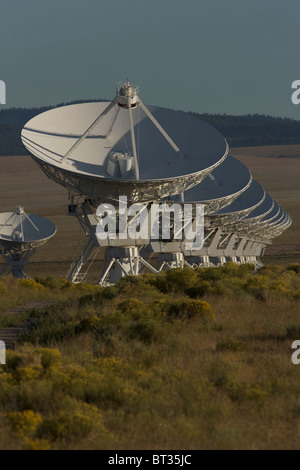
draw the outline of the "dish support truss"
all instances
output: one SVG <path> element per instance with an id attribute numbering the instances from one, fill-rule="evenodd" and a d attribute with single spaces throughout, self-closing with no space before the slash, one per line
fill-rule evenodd
<path id="1" fill-rule="evenodd" d="M 111 180 L 107 179 L 104 180 L 82 175 L 72 171 L 63 169 L 45 162 L 32 155 L 31 156 L 48 178 L 61 185 L 72 193 L 80 197 L 88 197 L 92 206 L 96 208 L 100 204 L 104 202 L 116 203 L 121 195 L 127 196 L 129 203 L 147 203 L 166 198 L 174 194 L 180 194 L 192 188 L 201 182 L 212 172 L 214 168 L 226 158 L 228 149 L 222 159 L 212 166 L 189 175 L 185 175 L 168 179 L 160 180 L 151 180 L 139 181 L 138 184 L 134 181 Z M 215 201 L 212 209 L 221 207 L 219 201 Z"/>
<path id="2" fill-rule="evenodd" d="M 80 254 L 73 261 L 66 275 L 67 279 L 74 283 L 79 283 L 86 280 L 88 271 L 82 272 L 83 266 L 90 266 L 97 255 L 99 251 L 100 247 L 105 247 L 105 260 L 100 278 L 98 284 L 105 285 L 117 282 L 117 280 L 124 276 L 140 274 L 142 269 L 147 269 L 154 273 L 159 272 L 140 255 L 139 249 L 149 240 L 136 240 L 128 239 L 125 247 L 126 241 L 122 240 L 104 240 L 101 244 L 96 235 L 96 228 L 98 220 L 88 200 L 86 200 L 80 206 L 76 204 L 71 204 L 68 211 L 69 215 L 76 216 L 87 238 L 87 240 Z"/>
<path id="3" fill-rule="evenodd" d="M 0 252 L 4 260 L 5 265 L 0 273 L 1 276 L 6 275 L 10 273 L 16 278 L 25 278 L 29 279 L 30 277 L 24 273 L 24 267 L 29 263 L 29 258 L 33 255 L 35 251 L 35 247 L 31 247 L 24 251 L 25 250 L 20 251 L 16 250 L 14 251 L 3 248 Z"/>
<path id="4" fill-rule="evenodd" d="M 248 219 L 243 225 L 243 220 L 231 220 L 227 219 L 225 224 L 220 223 L 225 219 L 220 218 L 218 227 L 209 224 L 207 218 L 204 233 L 204 243 L 202 249 L 191 251 L 186 251 L 185 244 L 182 240 L 157 241 L 149 239 L 105 240 L 100 242 L 96 235 L 96 227 L 99 221 L 90 203 L 87 199 L 81 204 L 69 204 L 69 215 L 76 216 L 86 237 L 86 241 L 80 253 L 74 260 L 65 277 L 72 282 L 79 283 L 87 279 L 88 270 L 99 251 L 100 247 L 105 248 L 105 259 L 102 271 L 98 283 L 103 286 L 113 284 L 124 276 L 140 274 L 146 270 L 156 273 L 162 270 L 180 267 L 218 266 L 230 261 L 240 264 L 245 263 L 255 264 L 256 268 L 262 266 L 260 258 L 264 253 L 266 246 L 271 244 L 271 239 L 284 231 L 291 223 L 291 219 L 287 216 L 278 224 L 271 226 L 258 220 L 252 221 L 252 227 Z M 156 264 L 150 262 L 150 258 L 156 254 Z"/>

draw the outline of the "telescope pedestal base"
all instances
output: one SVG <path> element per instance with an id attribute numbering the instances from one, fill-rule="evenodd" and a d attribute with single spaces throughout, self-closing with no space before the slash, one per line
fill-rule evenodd
<path id="1" fill-rule="evenodd" d="M 99 284 L 103 286 L 107 285 L 114 284 L 120 279 L 125 276 L 133 275 L 137 275 L 141 273 L 141 269 L 145 267 L 155 274 L 157 270 L 141 257 L 138 248 L 134 246 L 129 246 L 127 247 L 110 247 L 106 248 L 105 257 L 105 261 L 102 273 L 99 282 Z"/>
<path id="2" fill-rule="evenodd" d="M 160 264 L 158 271 L 175 268 L 178 268 L 191 267 L 189 263 L 185 260 L 184 255 L 182 252 L 175 252 L 171 253 L 159 253 L 158 256 L 158 261 Z"/>
<path id="3" fill-rule="evenodd" d="M 36 251 L 34 249 L 19 253 L 15 252 L 8 252 L 3 250 L 1 253 L 4 260 L 6 264 L 1 271 L 0 275 L 6 275 L 11 271 L 14 278 L 21 278 L 19 279 L 25 278 L 30 279 L 30 277 L 25 274 L 24 269 L 27 264 L 28 264 L 30 256 Z"/>

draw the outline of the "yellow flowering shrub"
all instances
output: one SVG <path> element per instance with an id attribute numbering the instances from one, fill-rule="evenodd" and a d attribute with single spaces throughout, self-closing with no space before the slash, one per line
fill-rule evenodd
<path id="1" fill-rule="evenodd" d="M 41 358 L 41 363 L 44 369 L 46 369 L 53 365 L 61 362 L 61 354 L 59 350 L 50 348 L 38 348 L 34 351 L 39 354 Z"/>
<path id="2" fill-rule="evenodd" d="M 259 384 L 257 383 L 253 384 L 247 384 L 246 387 L 246 397 L 253 400 L 257 401 L 261 401 L 268 396 L 269 393 L 267 389 Z"/>
<path id="3" fill-rule="evenodd" d="M 183 319 L 189 319 L 197 317 L 207 320 L 214 318 L 214 314 L 210 305 L 208 302 L 202 300 L 185 298 L 187 299 L 175 301 L 170 301 L 168 307 L 168 316 Z"/>
<path id="4" fill-rule="evenodd" d="M 290 294 L 290 290 L 287 287 L 287 283 L 286 281 L 282 279 L 279 279 L 271 283 L 270 287 L 270 291 L 281 296 L 287 296 Z"/>
<path id="5" fill-rule="evenodd" d="M 92 316 L 84 318 L 81 320 L 79 322 L 75 327 L 75 332 L 76 334 L 83 333 L 91 331 L 96 327 L 99 325 L 100 321 L 99 317 L 95 316 L 97 315 L 92 315 Z"/>
<path id="6" fill-rule="evenodd" d="M 26 411 L 10 412 L 6 414 L 6 415 L 13 429 L 21 436 L 26 436 L 34 434 L 38 426 L 42 422 L 42 418 L 40 414 L 35 412 L 32 410 L 24 410 Z"/>
<path id="7" fill-rule="evenodd" d="M 20 286 L 23 287 L 32 289 L 37 290 L 41 290 L 45 289 L 43 285 L 36 281 L 32 279 L 21 279 L 18 281 Z"/>
<path id="8" fill-rule="evenodd" d="M 110 435 L 103 423 L 102 414 L 97 407 L 69 397 L 64 399 L 62 406 L 57 412 L 50 416 L 45 418 L 40 424 L 36 434 L 38 438 L 54 440 L 63 439 L 68 439 L 72 437 L 83 438 L 88 436 L 92 431 L 98 434 L 102 434 L 109 438 Z"/>
<path id="9" fill-rule="evenodd" d="M 40 439 L 34 438 L 36 439 L 32 439 L 25 437 L 24 436 L 23 443 L 23 447 L 22 445 L 23 450 L 50 450 L 50 444 L 48 440 L 46 439 Z"/>
<path id="10" fill-rule="evenodd" d="M 36 366 L 30 367 L 26 366 L 28 367 L 20 367 L 16 370 L 15 376 L 19 382 L 32 381 L 33 381 L 39 378 L 43 369 L 42 368 L 41 366 Z"/>

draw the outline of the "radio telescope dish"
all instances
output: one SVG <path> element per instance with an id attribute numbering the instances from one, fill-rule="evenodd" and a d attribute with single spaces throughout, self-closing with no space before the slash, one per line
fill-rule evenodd
<path id="1" fill-rule="evenodd" d="M 93 102 L 64 106 L 47 111 L 31 119 L 23 128 L 21 138 L 24 145 L 47 176 L 74 192 L 91 200 L 94 206 L 105 200 L 116 200 L 119 195 L 126 195 L 130 202 L 148 202 L 183 192 L 198 183 L 226 158 L 228 151 L 228 145 L 224 137 L 210 125 L 186 113 L 154 106 L 145 107 L 138 95 L 137 88 L 125 81 L 124 85 L 118 87 L 116 96 L 112 102 Z"/>
<path id="2" fill-rule="evenodd" d="M 30 256 L 34 253 L 35 249 L 48 241 L 56 232 L 56 226 L 49 220 L 40 216 L 32 214 L 26 214 L 22 207 L 18 206 L 14 212 L 0 213 L 0 251 L 6 264 L 2 271 L 1 275 L 5 274 L 11 269 L 14 277 L 22 278 L 27 277 L 23 270 L 24 266 L 28 263 Z"/>
<path id="3" fill-rule="evenodd" d="M 234 213 L 238 213 L 244 215 L 250 211 L 252 211 L 261 204 L 262 204 L 265 199 L 266 195 L 265 191 L 261 185 L 257 181 L 253 179 L 251 183 L 247 189 L 243 192 L 229 205 L 223 208 L 218 211 L 218 215 L 222 215 Z"/>
<path id="4" fill-rule="evenodd" d="M 275 200 L 273 200 L 270 195 L 269 197 L 271 199 L 272 199 L 272 205 L 271 210 L 270 210 L 262 215 L 264 216 L 260 218 L 260 221 L 263 223 L 269 223 L 275 219 L 276 218 L 277 218 L 280 213 L 281 209 Z"/>
<path id="5" fill-rule="evenodd" d="M 205 204 L 205 212 L 208 213 L 214 212 L 231 203 L 246 190 L 251 184 L 252 180 L 252 176 L 248 168 L 243 163 L 231 156 L 227 156 L 225 160 L 217 167 L 199 184 L 184 193 L 184 202 L 197 202 Z"/>
<path id="6" fill-rule="evenodd" d="M 254 221 L 258 221 L 269 215 L 273 210 L 276 203 L 271 196 L 267 193 L 266 194 L 264 201 L 253 210 L 248 216 L 243 219 L 243 221 L 250 221 L 252 224 Z"/>
<path id="7" fill-rule="evenodd" d="M 265 239 L 271 239 L 277 236 L 285 230 L 289 217 L 281 207 L 274 201 L 274 207 L 272 211 L 270 211 L 268 215 L 262 219 L 260 219 L 256 225 L 249 228 L 249 233 L 253 233 Z"/>
<path id="8" fill-rule="evenodd" d="M 280 207 L 276 202 L 275 205 L 279 209 L 275 217 L 270 218 L 262 221 L 261 224 L 263 226 L 269 227 L 273 227 L 281 225 L 285 220 L 287 216 L 287 215 L 283 209 L 284 208 Z"/>
<path id="9" fill-rule="evenodd" d="M 223 226 L 229 227 L 241 220 L 245 217 L 254 212 L 255 209 L 262 205 L 265 200 L 266 196 L 265 190 L 263 188 L 257 181 L 252 179 L 251 183 L 247 189 L 240 194 L 238 196 L 232 203 L 209 215 L 207 219 L 207 228 Z"/>

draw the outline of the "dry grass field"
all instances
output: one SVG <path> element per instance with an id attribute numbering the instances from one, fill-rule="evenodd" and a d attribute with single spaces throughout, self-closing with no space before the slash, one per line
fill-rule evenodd
<path id="1" fill-rule="evenodd" d="M 54 279 L 18 280 L 6 277 L 0 279 L 1 303 L 12 302 L 12 291 L 20 301 L 26 298 L 62 299 L 60 303 L 45 310 L 22 313 L 22 320 L 35 319 L 35 326 L 21 337 L 14 350 L 7 351 L 7 364 L 0 367 L 0 450 L 53 450 L 132 450 L 245 449 L 249 450 L 274 449 L 299 449 L 300 383 L 298 366 L 292 363 L 292 342 L 299 337 L 300 265 L 263 267 L 253 275 L 253 265 L 237 265 L 228 262 L 224 267 L 170 270 L 157 274 L 123 278 L 114 286 L 103 289 L 97 286 L 77 285 Z M 1 314 L 1 323 L 6 326 L 21 319 Z"/>
<path id="2" fill-rule="evenodd" d="M 54 222 L 57 228 L 57 234 L 33 255 L 26 271 L 30 276 L 64 276 L 72 260 L 80 238 L 80 232 L 79 225 L 76 219 L 67 215 L 68 191 L 61 186 L 49 180 L 29 156 L 2 156 L 0 162 L 1 212 L 12 211 L 19 204 L 23 205 L 27 213 L 34 213 L 47 217 Z M 300 145 L 290 146 L 235 148 L 231 149 L 231 154 L 239 159 L 249 167 L 253 175 L 293 218 L 293 224 L 290 229 L 281 236 L 274 240 L 273 245 L 267 248 L 263 263 L 287 264 L 300 261 L 300 244 L 298 236 L 300 228 Z M 89 273 L 89 282 L 97 282 L 101 268 L 103 253 L 101 249 L 97 259 L 94 263 Z"/>
<path id="3" fill-rule="evenodd" d="M 287 265 L 294 262 L 300 262 L 300 242 L 299 238 L 300 228 L 300 145 L 292 146 L 275 146 L 236 148 L 231 149 L 231 155 L 237 158 L 241 161 L 251 170 L 253 177 L 262 184 L 265 189 L 283 208 L 293 218 L 293 223 L 291 227 L 279 237 L 274 239 L 272 245 L 266 249 L 266 253 L 262 261 L 266 264 L 280 264 Z"/>

